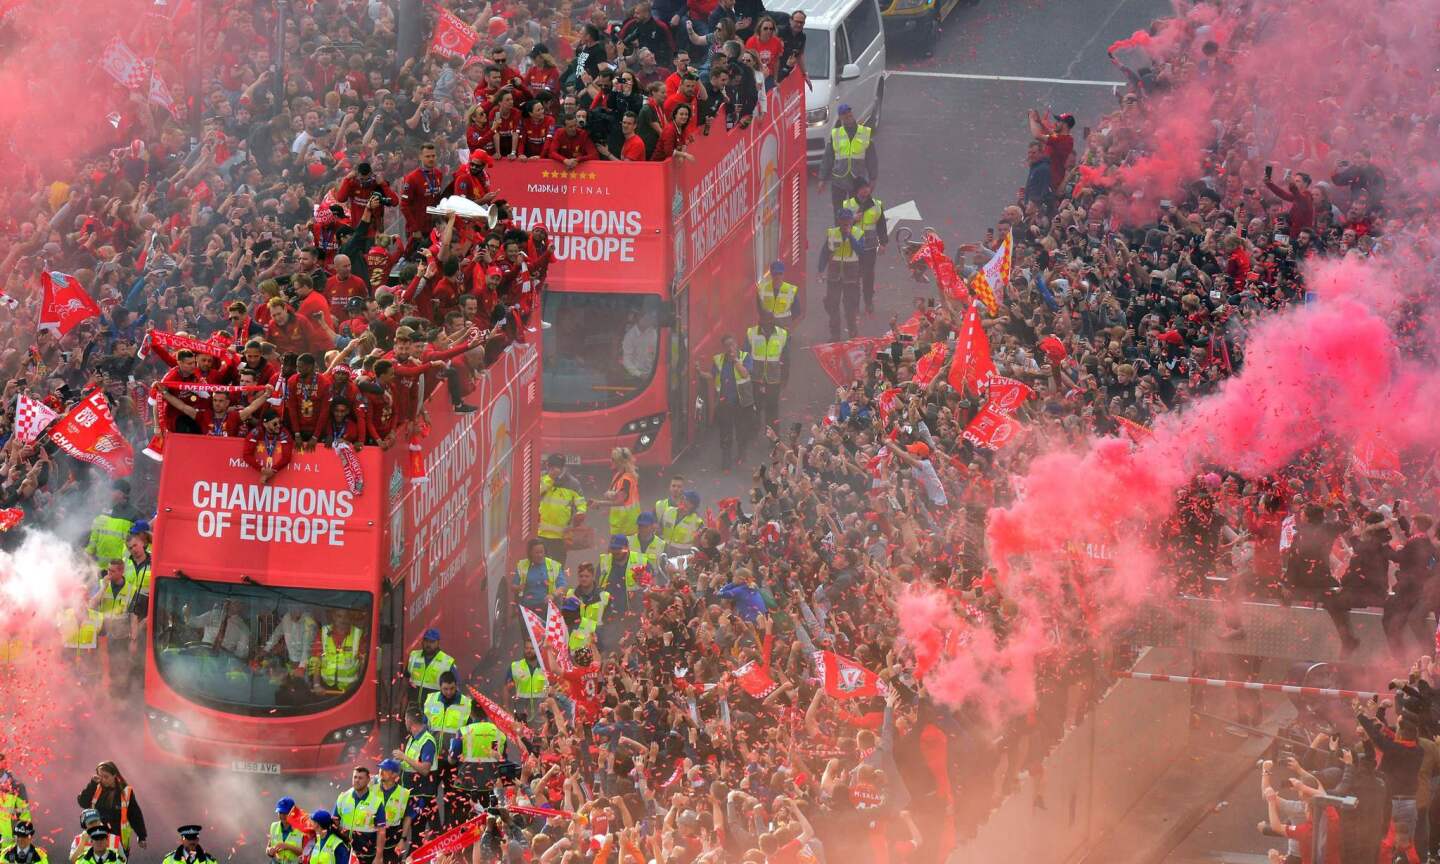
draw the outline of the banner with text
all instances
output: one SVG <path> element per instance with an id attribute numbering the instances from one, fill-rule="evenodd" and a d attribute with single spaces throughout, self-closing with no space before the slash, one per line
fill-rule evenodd
<path id="1" fill-rule="evenodd" d="M 329 448 L 295 455 L 291 463 L 268 484 L 242 457 L 243 439 L 181 434 L 169 436 L 160 481 L 156 530 L 156 569 L 168 573 L 178 569 L 197 576 L 245 573 L 261 578 L 275 574 L 374 574 L 378 577 L 381 495 L 350 492 L 339 458 Z M 358 455 L 370 471 L 379 472 L 379 448 L 368 448 Z"/>

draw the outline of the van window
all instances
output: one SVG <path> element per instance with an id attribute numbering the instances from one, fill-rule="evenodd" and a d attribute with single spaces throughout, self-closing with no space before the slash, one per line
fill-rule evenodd
<path id="1" fill-rule="evenodd" d="M 805 28 L 805 41 L 803 59 L 804 71 L 808 78 L 826 80 L 830 79 L 830 47 L 832 35 L 830 31 L 811 28 Z"/>
<path id="2" fill-rule="evenodd" d="M 881 33 L 881 21 L 874 0 L 862 0 L 846 18 L 844 29 L 848 38 L 851 62 L 859 62 L 863 54 Z"/>
<path id="3" fill-rule="evenodd" d="M 852 54 L 848 46 L 844 27 L 842 24 L 835 32 L 836 60 L 836 66 L 837 72 L 842 72 L 845 66 L 852 62 Z"/>

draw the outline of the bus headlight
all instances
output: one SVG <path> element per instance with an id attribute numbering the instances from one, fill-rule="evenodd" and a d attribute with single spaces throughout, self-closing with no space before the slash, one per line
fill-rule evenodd
<path id="1" fill-rule="evenodd" d="M 188 730 L 183 721 L 173 716 L 155 709 L 146 709 L 146 716 L 154 733 L 173 733 L 183 735 L 188 735 Z"/>
<path id="2" fill-rule="evenodd" d="M 642 434 L 648 432 L 652 434 L 660 429 L 666 419 L 666 415 L 662 413 L 646 416 L 629 422 L 622 426 L 619 434 L 623 436 L 634 434 Z"/>
<path id="3" fill-rule="evenodd" d="M 372 724 L 368 723 L 361 723 L 333 730 L 325 736 L 322 743 L 327 744 L 362 742 L 370 735 Z"/>

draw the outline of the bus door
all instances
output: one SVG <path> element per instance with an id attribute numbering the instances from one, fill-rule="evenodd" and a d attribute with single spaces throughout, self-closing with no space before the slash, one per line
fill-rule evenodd
<path id="1" fill-rule="evenodd" d="M 682 287 L 671 302 L 670 332 L 668 342 L 669 397 L 672 449 L 672 458 L 677 458 L 686 448 L 690 440 L 692 403 L 691 381 L 694 374 L 689 349 L 689 304 L 690 292 L 687 285 Z"/>
<path id="2" fill-rule="evenodd" d="M 404 716 L 407 709 L 418 710 L 420 706 L 406 706 L 409 691 L 404 638 L 404 579 L 385 586 L 381 605 L 377 644 L 378 662 L 377 714 L 380 719 L 379 734 L 383 752 L 387 753 L 402 742 L 406 734 Z"/>

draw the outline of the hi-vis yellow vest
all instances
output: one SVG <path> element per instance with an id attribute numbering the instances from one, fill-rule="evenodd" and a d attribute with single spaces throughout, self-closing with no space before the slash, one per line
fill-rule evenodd
<path id="1" fill-rule="evenodd" d="M 831 138 L 834 160 L 831 176 L 840 177 L 855 177 L 854 162 L 858 160 L 863 166 L 865 155 L 871 143 L 872 130 L 868 126 L 858 125 L 852 138 L 842 125 L 838 125 L 832 129 Z"/>

